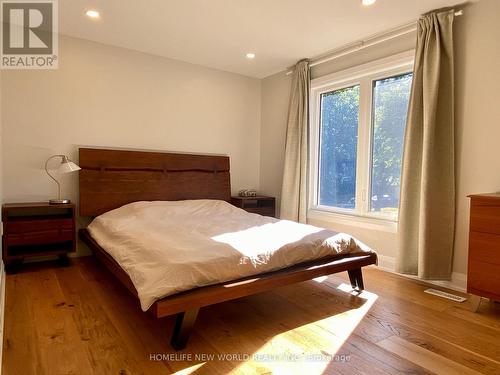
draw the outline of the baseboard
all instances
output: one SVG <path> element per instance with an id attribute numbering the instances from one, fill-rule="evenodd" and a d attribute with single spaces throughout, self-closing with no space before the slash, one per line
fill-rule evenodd
<path id="1" fill-rule="evenodd" d="M 452 277 L 450 281 L 440 281 L 422 280 L 415 276 L 406 275 L 395 272 L 395 268 L 396 262 L 395 257 L 386 256 L 382 255 L 378 255 L 378 268 L 387 272 L 394 273 L 406 277 L 417 280 L 434 285 L 435 285 L 462 292 L 466 292 L 467 278 L 466 274 L 462 273 L 453 272 Z"/>
<path id="2" fill-rule="evenodd" d="M 377 253 L 378 261 L 378 268 L 388 272 L 395 273 L 395 257 L 391 257 L 378 254 Z"/>
<path id="3" fill-rule="evenodd" d="M 0 375 L 1 375 L 2 371 L 3 347 L 4 325 L 5 300 L 6 275 L 3 261 L 0 261 Z"/>

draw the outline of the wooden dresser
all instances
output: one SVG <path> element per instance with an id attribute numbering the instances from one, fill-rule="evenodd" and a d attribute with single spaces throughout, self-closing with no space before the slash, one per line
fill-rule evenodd
<path id="1" fill-rule="evenodd" d="M 500 193 L 490 194 L 470 195 L 471 200 L 468 267 L 467 288 L 467 292 L 477 295 L 500 301 Z"/>

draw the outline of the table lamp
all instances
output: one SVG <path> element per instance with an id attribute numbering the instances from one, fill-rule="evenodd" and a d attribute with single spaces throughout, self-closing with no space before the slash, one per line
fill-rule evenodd
<path id="1" fill-rule="evenodd" d="M 54 180 L 58 187 L 58 199 L 53 199 L 49 200 L 49 204 L 70 204 L 70 199 L 61 199 L 61 187 L 59 182 L 49 171 L 47 167 L 50 160 L 54 158 L 61 158 L 61 164 L 59 165 L 58 172 L 60 174 L 64 174 L 74 172 L 80 170 L 81 168 L 73 162 L 65 155 L 54 155 L 49 157 L 45 163 L 45 170 L 48 176 L 53 180 Z"/>

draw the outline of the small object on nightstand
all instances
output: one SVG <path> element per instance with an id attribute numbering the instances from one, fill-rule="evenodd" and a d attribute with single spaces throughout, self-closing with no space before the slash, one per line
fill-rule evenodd
<path id="1" fill-rule="evenodd" d="M 56 158 L 61 158 L 61 162 L 58 168 L 58 174 L 64 174 L 74 172 L 80 170 L 81 168 L 73 162 L 65 155 L 53 155 L 46 160 L 45 165 L 45 170 L 48 176 L 57 184 L 58 188 L 58 199 L 53 199 L 49 200 L 49 204 L 69 204 L 71 200 L 61 198 L 61 187 L 59 181 L 49 172 L 48 168 L 48 164 L 51 159 Z"/>
<path id="2" fill-rule="evenodd" d="M 268 216 L 275 217 L 276 214 L 275 209 L 275 197 L 262 196 L 244 197 L 239 196 L 237 197 L 232 197 L 231 202 L 234 206 L 241 208 L 247 211 L 247 212 L 259 214 L 264 216 Z"/>
<path id="3" fill-rule="evenodd" d="M 244 189 L 239 191 L 238 194 L 239 197 L 256 197 L 257 195 L 257 191 L 253 189 Z"/>
<path id="4" fill-rule="evenodd" d="M 12 270 L 13 265 L 22 263 L 23 259 L 42 256 L 59 256 L 63 265 L 68 263 L 67 255 L 76 250 L 75 215 L 75 206 L 71 204 L 51 204 L 47 202 L 38 202 L 36 203 L 25 203 L 3 204 L 2 209 L 3 231 L 2 242 L 3 246 L 2 253 L 2 258 L 8 271 Z"/>

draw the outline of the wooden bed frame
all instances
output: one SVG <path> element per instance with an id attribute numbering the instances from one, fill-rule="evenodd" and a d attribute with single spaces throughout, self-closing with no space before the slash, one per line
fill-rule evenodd
<path id="1" fill-rule="evenodd" d="M 96 216 L 129 203 L 144 200 L 218 199 L 230 201 L 229 157 L 225 156 L 199 155 L 101 149 L 79 148 L 80 178 L 80 216 Z M 353 288 L 360 290 L 364 288 L 361 267 L 377 263 L 377 257 L 375 253 L 330 257 L 303 263 L 284 269 L 232 281 L 194 289 L 163 298 L 155 302 L 148 311 L 158 318 L 177 314 L 176 320 L 170 344 L 177 350 L 185 348 L 200 308 L 209 305 L 259 293 L 283 286 L 338 272 L 347 271 Z M 87 229 L 80 229 L 79 236 L 93 251 L 95 256 L 137 297 L 137 292 L 129 277 L 112 257 L 94 241 Z"/>

